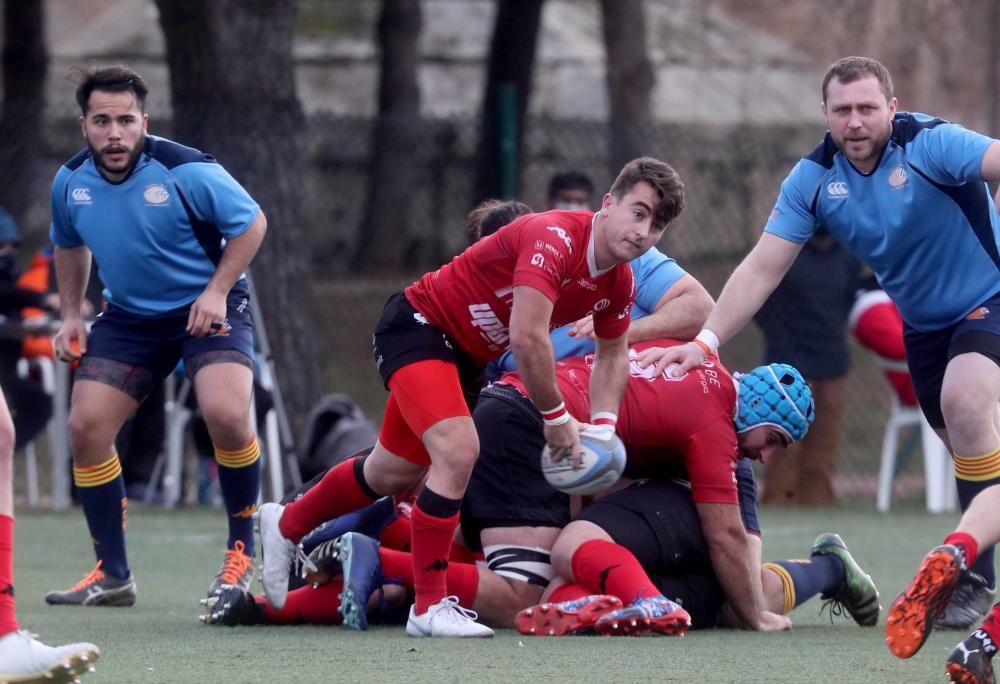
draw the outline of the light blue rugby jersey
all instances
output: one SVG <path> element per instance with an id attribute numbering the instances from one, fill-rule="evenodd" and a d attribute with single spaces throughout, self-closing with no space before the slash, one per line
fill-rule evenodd
<path id="1" fill-rule="evenodd" d="M 782 184 L 780 196 L 764 230 L 797 243 L 804 243 L 821 224 L 875 272 L 883 288 L 896 303 L 905 322 L 920 331 L 931 331 L 953 325 L 1000 288 L 1000 236 L 996 206 L 981 175 L 981 163 L 986 150 L 995 140 L 943 120 L 918 113 L 898 112 L 894 118 L 892 136 L 875 169 L 867 176 L 857 171 L 836 147 L 830 135 L 807 156 L 800 160 Z"/>
<path id="2" fill-rule="evenodd" d="M 214 158 L 199 151 L 156 136 L 146 136 L 144 148 L 129 176 L 119 183 L 109 182 L 96 168 L 89 149 L 81 151 L 60 168 L 53 183 L 51 241 L 60 248 L 89 247 L 100 269 L 105 299 L 137 315 L 157 315 L 189 305 L 204 291 L 222 255 L 222 240 L 235 238 L 247 230 L 259 211 L 259 206 Z"/>
<path id="3" fill-rule="evenodd" d="M 672 259 L 653 247 L 644 254 L 629 263 L 634 273 L 636 285 L 636 293 L 631 313 L 632 320 L 649 315 L 654 310 L 665 292 L 687 273 Z M 570 326 L 566 325 L 556 329 L 551 334 L 555 360 L 591 353 L 595 347 L 594 342 L 587 338 L 573 338 L 568 333 Z M 517 369 L 512 353 L 508 350 L 497 362 L 503 371 L 512 371 Z"/>

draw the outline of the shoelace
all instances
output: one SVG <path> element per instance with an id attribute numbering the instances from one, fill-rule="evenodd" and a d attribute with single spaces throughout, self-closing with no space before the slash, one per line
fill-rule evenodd
<path id="1" fill-rule="evenodd" d="M 293 558 L 294 564 L 299 568 L 300 576 L 304 577 L 307 570 L 314 573 L 319 571 L 318 567 L 308 555 L 304 551 L 300 543 L 295 546 L 295 554 Z"/>
<path id="2" fill-rule="evenodd" d="M 446 597 L 439 602 L 428 609 L 428 612 L 432 612 L 436 615 L 442 611 L 448 611 L 460 619 L 475 622 L 478 618 L 478 613 L 473 610 L 467 609 L 459 605 L 459 600 L 457 596 L 452 595 Z"/>
<path id="3" fill-rule="evenodd" d="M 93 570 L 86 576 L 70 588 L 69 591 L 74 592 L 88 587 L 105 578 L 106 574 L 100 570 L 103 561 L 98 561 Z"/>
<path id="4" fill-rule="evenodd" d="M 225 551 L 225 560 L 222 568 L 218 576 L 226 584 L 234 585 L 238 584 L 242 576 L 252 565 L 252 559 L 245 554 L 245 543 L 238 539 L 234 544 L 234 547 Z"/>
<path id="5" fill-rule="evenodd" d="M 831 624 L 834 624 L 834 616 L 841 617 L 849 616 L 853 617 L 845 604 L 838 600 L 832 598 L 823 602 L 820 607 L 819 615 L 822 616 L 824 610 L 828 610 Z"/>

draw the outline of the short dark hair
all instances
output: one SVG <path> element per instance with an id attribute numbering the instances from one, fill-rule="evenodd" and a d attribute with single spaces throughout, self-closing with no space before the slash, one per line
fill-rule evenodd
<path id="1" fill-rule="evenodd" d="M 72 71 L 78 84 L 76 92 L 76 100 L 84 117 L 87 114 L 90 96 L 94 90 L 109 92 L 132 92 L 135 96 L 141 111 L 145 111 L 144 105 L 148 89 L 142 77 L 127 67 L 121 66 L 113 66 L 94 68 L 75 66 Z"/>
<path id="2" fill-rule="evenodd" d="M 560 191 L 570 189 L 582 189 L 591 197 L 594 193 L 594 186 L 589 177 L 582 173 L 577 171 L 567 171 L 553 175 L 549 183 L 548 196 L 550 200 Z"/>
<path id="3" fill-rule="evenodd" d="M 473 240 L 477 241 L 492 234 L 518 217 L 527 214 L 532 213 L 532 209 L 524 203 L 514 200 L 489 199 L 482 202 L 469 213 L 466 219 L 466 228 Z"/>
<path id="4" fill-rule="evenodd" d="M 640 182 L 648 183 L 657 194 L 660 200 L 654 209 L 653 226 L 663 231 L 682 211 L 685 204 L 685 187 L 676 171 L 666 163 L 652 157 L 641 157 L 628 162 L 622 169 L 613 184 L 609 192 L 619 201 Z"/>
<path id="5" fill-rule="evenodd" d="M 887 68 L 880 62 L 872 58 L 857 56 L 850 56 L 841 59 L 832 64 L 827 71 L 822 82 L 822 102 L 826 104 L 828 86 L 831 80 L 835 78 L 842 83 L 847 84 L 869 76 L 874 76 L 878 81 L 881 89 L 888 102 L 893 96 L 893 85 L 891 75 Z"/>

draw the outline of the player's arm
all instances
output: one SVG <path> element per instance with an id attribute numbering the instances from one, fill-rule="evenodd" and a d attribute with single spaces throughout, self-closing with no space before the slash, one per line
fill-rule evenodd
<path id="1" fill-rule="evenodd" d="M 544 416 L 548 412 L 564 406 L 563 399 L 556 383 L 554 353 L 549 336 L 549 326 L 553 309 L 553 302 L 539 290 L 528 286 L 514 286 L 510 322 L 510 348 L 521 378 L 533 403 Z M 558 421 L 547 421 L 545 427 L 545 437 L 554 461 L 568 456 L 574 457 L 580 451 L 577 423 L 569 414 L 564 412 L 566 420 L 557 424 L 550 424 Z"/>
<path id="2" fill-rule="evenodd" d="M 717 338 L 716 347 L 728 340 L 745 326 L 780 282 L 795 260 L 803 245 L 765 231 L 756 245 L 730 276 L 716 304 L 704 325 L 705 330 L 711 331 Z M 643 365 L 655 364 L 656 373 L 661 373 L 670 363 L 679 363 L 680 367 L 673 372 L 675 376 L 686 372 L 703 361 L 705 357 L 704 349 L 694 341 L 685 345 L 666 348 L 647 349 L 638 356 Z"/>
<path id="3" fill-rule="evenodd" d="M 609 412 L 617 415 L 621 401 L 625 391 L 629 375 L 628 341 L 625 335 L 611 339 L 596 337 L 595 363 L 591 376 L 590 385 L 591 415 Z"/>
<path id="4" fill-rule="evenodd" d="M 983 179 L 988 182 L 993 182 L 1000 181 L 1000 141 L 993 141 L 987 148 L 983 156 L 981 164 L 981 174 Z M 1000 197 L 1000 191 L 998 191 L 998 197 Z"/>
<path id="5" fill-rule="evenodd" d="M 79 358 L 81 354 L 86 352 L 86 329 L 82 320 L 82 306 L 84 294 L 89 277 L 92 258 L 90 250 L 85 246 L 62 248 L 57 245 L 54 249 L 54 261 L 62 323 L 53 340 L 54 351 L 57 358 L 64 360 L 74 360 Z M 73 350 L 71 344 L 73 338 L 79 341 L 80 354 Z"/>
<path id="6" fill-rule="evenodd" d="M 230 290 L 242 274 L 249 266 L 263 241 L 266 232 L 267 222 L 263 212 L 259 211 L 250 225 L 242 234 L 227 240 L 220 260 L 212 277 L 203 292 L 191 307 L 187 329 L 192 335 L 203 336 L 211 333 L 211 323 L 223 321 L 226 317 L 226 299 Z"/>
<path id="7" fill-rule="evenodd" d="M 740 513 L 738 505 L 723 503 L 695 503 L 708 546 L 713 569 L 733 610 L 746 627 L 756 630 L 767 628 L 762 617 L 759 562 L 755 562 Z"/>
<path id="8" fill-rule="evenodd" d="M 714 305 L 712 297 L 699 281 L 688 273 L 679 279 L 662 295 L 655 308 L 648 316 L 632 320 L 628 332 L 628 343 L 631 344 L 652 339 L 665 338 L 684 340 L 692 339 L 703 327 Z"/>

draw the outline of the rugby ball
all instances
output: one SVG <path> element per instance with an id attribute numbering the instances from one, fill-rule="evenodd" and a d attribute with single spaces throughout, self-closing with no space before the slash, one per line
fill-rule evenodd
<path id="1" fill-rule="evenodd" d="M 571 495 L 586 495 L 593 494 L 606 488 L 617 482 L 624 470 L 626 462 L 626 453 L 624 445 L 617 435 L 612 435 L 611 440 L 598 440 L 583 433 L 580 438 L 583 455 L 581 467 L 574 469 L 568 457 L 556 463 L 551 460 L 550 451 L 547 445 L 542 451 L 541 466 L 545 479 L 556 489 Z"/>

